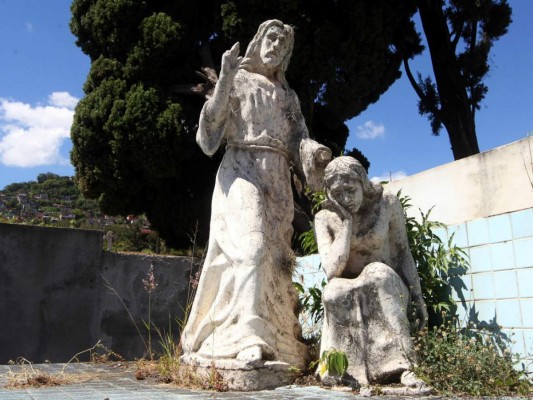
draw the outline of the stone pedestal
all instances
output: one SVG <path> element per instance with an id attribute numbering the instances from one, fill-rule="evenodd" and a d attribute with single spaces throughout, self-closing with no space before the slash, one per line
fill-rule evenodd
<path id="1" fill-rule="evenodd" d="M 212 379 L 215 374 L 222 379 L 228 390 L 233 391 L 255 391 L 275 389 L 275 388 L 292 384 L 298 375 L 298 371 L 286 363 L 275 361 L 260 361 L 252 363 L 246 363 L 233 359 L 225 359 L 211 360 L 203 357 L 186 355 L 181 357 L 181 362 L 195 368 L 195 372 L 206 379 Z"/>

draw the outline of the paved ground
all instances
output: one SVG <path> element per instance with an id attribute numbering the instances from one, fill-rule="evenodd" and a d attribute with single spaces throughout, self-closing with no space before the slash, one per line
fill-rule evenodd
<path id="1" fill-rule="evenodd" d="M 81 364 L 47 364 L 18 366 L 0 365 L 0 400 L 50 400 L 73 399 L 96 400 L 159 400 L 192 399 L 255 399 L 286 400 L 291 399 L 314 400 L 349 399 L 356 400 L 365 398 L 350 392 L 346 393 L 324 389 L 314 386 L 289 386 L 267 391 L 242 393 L 232 392 L 206 392 L 181 389 L 171 384 L 162 384 L 151 378 L 140 380 L 135 379 L 136 366 L 131 364 Z M 59 376 L 68 378 L 71 383 L 54 386 L 32 387 L 23 387 L 19 385 L 14 388 L 8 388 L 16 378 L 21 382 L 36 376 Z M 426 399 L 429 397 L 417 397 L 417 399 Z M 380 396 L 373 396 L 377 400 Z"/>

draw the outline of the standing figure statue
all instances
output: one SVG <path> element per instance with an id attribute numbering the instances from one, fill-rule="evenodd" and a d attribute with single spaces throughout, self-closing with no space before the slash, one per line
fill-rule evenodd
<path id="1" fill-rule="evenodd" d="M 315 216 L 315 230 L 321 261 L 329 282 L 323 291 L 324 319 L 321 342 L 321 353 L 332 348 L 344 351 L 348 359 L 348 374 L 360 384 L 400 382 L 409 385 L 420 383 L 409 372 L 413 347 L 410 337 L 410 331 L 420 329 L 426 324 L 427 314 L 421 291 L 420 280 L 409 248 L 403 211 L 398 198 L 370 182 L 362 165 L 352 157 L 339 157 L 330 162 L 325 171 L 327 199 L 323 204 L 323 209 Z M 410 325 L 408 314 L 412 316 Z"/>
<path id="2" fill-rule="evenodd" d="M 225 141 L 226 150 L 217 174 L 212 200 L 210 235 L 207 253 L 196 295 L 182 338 L 185 362 L 208 360 L 218 366 L 217 360 L 246 368 L 260 366 L 269 361 L 305 368 L 308 358 L 306 346 L 301 342 L 301 329 L 296 315 L 297 297 L 290 278 L 295 258 L 290 247 L 294 209 L 291 185 L 291 166 L 304 175 L 309 186 L 318 188 L 323 181 L 323 171 L 331 157 L 331 150 L 310 139 L 300 108 L 298 98 L 285 79 L 285 72 L 290 59 L 294 41 L 293 29 L 275 19 L 261 24 L 243 58 L 239 57 L 239 42 L 223 54 L 220 76 L 212 96 L 202 108 L 196 140 L 205 153 L 211 156 Z"/>

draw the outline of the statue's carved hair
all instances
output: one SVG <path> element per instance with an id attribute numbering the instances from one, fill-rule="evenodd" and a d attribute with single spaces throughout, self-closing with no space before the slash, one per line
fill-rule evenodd
<path id="1" fill-rule="evenodd" d="M 276 77 L 280 83 L 285 86 L 286 82 L 285 73 L 288 67 L 294 45 L 294 31 L 292 27 L 278 20 L 269 20 L 264 22 L 260 25 L 256 34 L 248 46 L 240 67 L 250 72 L 262 73 L 263 65 L 260 55 L 261 43 L 268 29 L 274 26 L 280 28 L 286 37 L 287 43 L 287 52 L 284 57 L 276 74 Z"/>
<path id="2" fill-rule="evenodd" d="M 365 209 L 367 204 L 378 199 L 382 194 L 382 186 L 373 184 L 369 179 L 365 169 L 355 158 L 348 156 L 342 156 L 334 159 L 327 165 L 324 174 L 324 182 L 329 195 L 329 188 L 333 183 L 336 176 L 354 176 L 361 182 L 363 193 L 363 202 L 360 209 Z"/>

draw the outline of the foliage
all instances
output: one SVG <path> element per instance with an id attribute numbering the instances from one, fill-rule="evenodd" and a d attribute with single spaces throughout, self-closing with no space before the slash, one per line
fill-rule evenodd
<path id="1" fill-rule="evenodd" d="M 298 235 L 298 241 L 301 249 L 304 255 L 316 254 L 318 250 L 317 244 L 314 231 L 313 223 L 311 221 L 311 229 L 305 231 Z M 311 202 L 311 211 L 313 215 L 319 211 L 321 203 L 326 199 L 326 192 L 322 190 L 314 192 L 307 186 L 304 192 L 306 196 Z"/>
<path id="2" fill-rule="evenodd" d="M 76 199 L 81 195 L 71 176 L 60 176 L 50 173 L 38 175 L 37 181 L 32 181 L 16 183 L 12 183 L 6 186 L 1 192 L 3 194 L 9 196 L 13 196 L 24 193 L 27 194 L 39 194 L 48 196 L 48 200 L 42 202 L 45 204 L 51 204 L 67 197 L 70 198 Z"/>
<path id="3" fill-rule="evenodd" d="M 425 214 L 420 211 L 420 222 L 413 217 L 407 216 L 406 210 L 411 207 L 409 196 L 402 196 L 401 191 L 397 194 L 403 208 L 406 221 L 406 227 L 409 245 L 420 277 L 423 297 L 428 308 L 429 326 L 439 325 L 445 319 L 454 318 L 457 307 L 452 295 L 452 286 L 459 292 L 464 286 L 460 286 L 459 276 L 464 275 L 468 267 L 467 254 L 453 243 L 453 234 L 446 243 L 442 242 L 441 238 L 434 233 L 437 228 L 445 228 L 444 224 L 429 219 L 431 210 Z"/>
<path id="4" fill-rule="evenodd" d="M 98 200 L 102 210 L 110 215 L 146 214 L 151 224 L 171 246 L 183 247 L 198 220 L 201 242 L 206 240 L 208 229 L 210 197 L 221 153 L 210 159 L 202 154 L 194 140 L 200 110 L 216 78 L 216 69 L 225 50 L 239 40 L 242 50 L 253 36 L 259 24 L 266 19 L 277 18 L 296 27 L 296 42 L 287 78 L 297 93 L 311 134 L 338 154 L 344 147 L 349 131 L 344 122 L 360 113 L 370 104 L 376 101 L 401 74 L 399 70 L 403 58 L 412 56 L 422 49 L 416 45 L 408 47 L 400 45 L 401 38 L 410 37 L 415 44 L 419 42 L 411 17 L 415 10 L 414 0 L 391 0 L 372 2 L 364 0 L 312 2 L 301 0 L 276 0 L 268 2 L 237 0 L 162 1 L 100 0 L 73 0 L 71 28 L 79 46 L 91 59 L 91 68 L 84 86 L 85 95 L 77 105 L 72 130 L 73 149 L 70 157 L 76 170 L 76 181 L 85 196 Z"/>
<path id="5" fill-rule="evenodd" d="M 4 210 L 0 212 L 0 222 L 69 228 L 94 229 L 103 229 L 107 232 L 111 232 L 113 237 L 112 249 L 116 251 L 123 251 L 153 253 L 159 254 L 173 252 L 155 231 L 149 228 L 149 224 L 144 216 L 138 216 L 132 221 L 127 221 L 125 217 L 108 218 L 102 214 L 95 200 L 87 199 L 81 194 L 72 177 L 66 176 L 61 176 L 51 173 L 38 174 L 37 181 L 33 181 L 9 184 L 0 193 L 3 197 Z M 26 194 L 29 205 L 24 206 L 17 199 L 20 194 Z M 103 245 L 107 249 L 107 242 Z"/>
<path id="6" fill-rule="evenodd" d="M 304 313 L 310 318 L 313 325 L 321 325 L 323 318 L 323 312 L 322 293 L 327 281 L 323 279 L 319 287 L 316 285 L 308 289 L 304 288 L 302 284 L 298 282 L 292 282 L 299 294 L 299 300 Z M 301 249 L 304 251 L 304 255 L 309 255 L 318 253 L 318 248 L 313 225 L 311 222 L 311 229 L 300 234 L 298 237 Z M 314 192 L 306 187 L 305 194 L 311 201 L 313 215 L 319 211 L 321 203 L 326 199 L 326 191 L 320 191 Z"/>
<path id="7" fill-rule="evenodd" d="M 318 248 L 315 236 L 313 225 L 311 223 L 311 229 L 307 231 L 301 233 L 298 237 L 299 242 L 304 255 L 315 254 L 318 252 Z"/>
<path id="8" fill-rule="evenodd" d="M 314 286 L 306 290 L 301 283 L 297 282 L 293 282 L 293 284 L 299 294 L 300 298 L 300 302 L 303 309 L 310 318 L 313 324 L 321 324 L 323 319 L 324 309 L 323 311 L 322 294 L 323 290 L 326 284 L 326 280 L 325 279 L 321 281 L 320 287 Z"/>
<path id="9" fill-rule="evenodd" d="M 447 129 L 455 160 L 480 152 L 479 151 L 475 127 L 475 112 L 480 109 L 480 104 L 488 90 L 484 80 L 490 69 L 490 51 L 495 41 L 505 34 L 511 22 L 511 8 L 506 0 L 453 0 L 439 1 L 421 0 L 416 3 L 420 15 L 432 62 L 435 79 L 424 77 L 419 73 L 417 81 L 409 69 L 408 57 L 403 60 L 407 75 L 420 100 L 418 104 L 420 114 L 428 116 L 433 134 L 438 135 L 443 124 Z"/>
<path id="10" fill-rule="evenodd" d="M 519 355 L 512 355 L 508 347 L 510 340 L 505 341 L 497 340 L 503 338 L 485 330 L 477 331 L 474 327 L 458 328 L 455 321 L 450 321 L 445 325 L 423 330 L 415 339 L 415 346 L 418 362 L 414 370 L 417 376 L 431 384 L 435 389 L 444 394 L 463 394 L 477 396 L 484 396 L 525 395 L 529 394 L 533 386 L 528 381 L 524 370 L 520 371 L 514 368 Z"/>
<path id="11" fill-rule="evenodd" d="M 111 232 L 112 238 L 112 250 L 126 252 L 141 252 L 153 254 L 169 253 L 164 242 L 155 231 L 145 228 L 144 227 L 144 221 L 140 218 L 139 220 L 128 224 L 122 223 L 116 223 L 106 227 L 106 232 Z M 105 242 L 103 246 L 107 246 Z"/>
<path id="12" fill-rule="evenodd" d="M 99 212 L 96 201 L 84 198 L 76 186 L 72 177 L 66 176 L 61 176 L 51 173 L 38 174 L 37 181 L 32 181 L 8 184 L 0 193 L 3 196 L 4 208 L 3 214 L 7 217 L 10 215 L 18 217 L 13 219 L 13 222 L 21 222 L 35 224 L 42 224 L 44 220 L 39 220 L 34 213 L 39 212 L 44 213 L 46 218 L 52 217 L 59 219 L 61 215 L 66 213 L 67 208 L 73 215 L 76 220 L 84 220 L 83 213 L 86 212 L 96 214 Z M 26 204 L 19 200 L 23 194 L 26 196 Z M 65 226 L 69 226 L 70 222 L 66 220 Z"/>
<path id="13" fill-rule="evenodd" d="M 337 376 L 341 377 L 346 371 L 348 367 L 348 360 L 346 354 L 342 351 L 331 348 L 331 349 L 323 351 L 321 356 L 318 362 L 318 371 L 321 376 L 324 376 L 327 371 L 329 375 Z"/>

